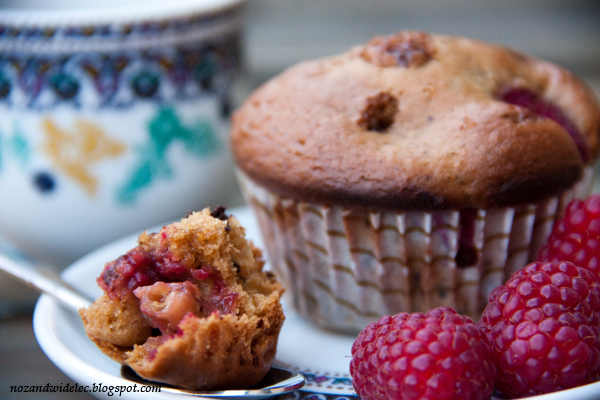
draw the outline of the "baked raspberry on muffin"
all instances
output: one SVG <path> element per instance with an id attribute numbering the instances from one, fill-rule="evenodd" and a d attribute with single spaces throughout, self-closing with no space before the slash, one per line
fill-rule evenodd
<path id="1" fill-rule="evenodd" d="M 600 106 L 592 91 L 572 74 L 552 64 L 499 46 L 465 38 L 406 31 L 376 38 L 341 55 L 304 62 L 283 72 L 256 90 L 233 116 L 232 146 L 242 188 L 259 219 L 269 257 L 292 296 L 293 305 L 303 315 L 326 327 L 357 331 L 383 315 L 426 310 L 439 306 L 450 306 L 478 321 L 490 292 L 537 255 L 555 220 L 573 197 L 585 195 L 589 189 L 593 165 L 599 154 Z"/>
<path id="2" fill-rule="evenodd" d="M 179 222 L 165 226 L 157 233 L 139 235 L 139 245 L 106 265 L 97 281 L 105 293 L 89 307 L 80 311 L 87 335 L 106 354 L 115 360 L 130 367 L 143 378 L 190 389 L 225 389 L 248 388 L 259 382 L 267 373 L 274 361 L 278 337 L 284 318 L 280 302 L 281 286 L 272 273 L 264 271 L 261 251 L 245 238 L 244 229 L 235 217 L 226 215 L 223 208 L 219 207 L 211 214 L 208 209 L 190 214 Z"/>

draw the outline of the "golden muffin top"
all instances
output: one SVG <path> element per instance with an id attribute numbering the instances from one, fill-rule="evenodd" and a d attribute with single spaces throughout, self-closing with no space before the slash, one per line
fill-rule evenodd
<path id="1" fill-rule="evenodd" d="M 279 195 L 303 201 L 357 208 L 392 210 L 420 210 L 507 206 L 537 201 L 571 187 L 581 176 L 584 166 L 592 163 L 599 156 L 600 104 L 590 89 L 571 73 L 551 63 L 518 53 L 507 48 L 470 39 L 407 31 L 388 36 L 378 37 L 341 55 L 304 62 L 290 68 L 255 91 L 233 116 L 232 147 L 237 166 L 252 180 Z"/>

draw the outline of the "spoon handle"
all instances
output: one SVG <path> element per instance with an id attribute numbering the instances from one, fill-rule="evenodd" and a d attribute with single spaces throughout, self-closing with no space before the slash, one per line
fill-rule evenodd
<path id="1" fill-rule="evenodd" d="M 25 256 L 13 248 L 7 248 L 6 244 L 2 243 L 3 245 L 0 249 L 0 270 L 4 271 L 36 290 L 51 296 L 67 307 L 75 311 L 90 305 L 91 301 L 61 279 L 58 273 L 46 267 L 32 262 Z"/>

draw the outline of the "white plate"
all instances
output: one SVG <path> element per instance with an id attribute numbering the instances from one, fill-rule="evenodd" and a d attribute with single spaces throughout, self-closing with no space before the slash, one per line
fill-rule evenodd
<path id="1" fill-rule="evenodd" d="M 95 387 L 97 391 L 90 394 L 98 398 L 116 398 L 108 395 L 108 388 L 127 385 L 132 391 L 134 385 L 120 377 L 120 365 L 102 354 L 87 337 L 78 316 L 62 307 L 50 297 L 42 295 L 35 309 L 33 325 L 36 337 L 42 349 L 53 363 L 81 387 L 89 386 L 92 391 Z M 277 364 L 295 369 L 305 374 L 307 381 L 302 393 L 296 394 L 295 399 L 310 397 L 315 393 L 328 394 L 317 397 L 349 396 L 354 394 L 349 373 L 349 366 L 353 337 L 318 329 L 295 313 L 284 301 L 286 319 L 280 336 L 277 357 Z M 95 282 L 105 263 L 117 257 L 136 245 L 137 234 L 114 242 L 91 253 L 66 269 L 62 275 L 65 280 L 92 298 L 98 297 L 101 293 Z M 531 400 L 588 400 L 600 398 L 600 382 L 577 388 L 540 396 L 527 398 Z M 248 208 L 239 208 L 228 211 L 238 218 L 247 231 L 247 236 L 263 249 L 262 242 L 256 221 Z M 124 392 L 120 397 L 124 399 L 140 400 L 182 398 L 177 395 L 166 393 L 142 393 Z"/>

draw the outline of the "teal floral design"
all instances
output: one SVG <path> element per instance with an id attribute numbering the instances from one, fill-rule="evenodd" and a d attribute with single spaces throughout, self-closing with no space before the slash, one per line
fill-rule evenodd
<path id="1" fill-rule="evenodd" d="M 8 144 L 10 150 L 17 161 L 22 168 L 24 168 L 30 160 L 31 152 L 30 146 L 26 138 L 21 131 L 18 126 L 15 126 L 13 135 Z"/>
<path id="2" fill-rule="evenodd" d="M 31 151 L 30 144 L 17 125 L 15 124 L 12 137 L 6 137 L 0 134 L 0 172 L 9 155 L 17 161 L 18 165 L 22 168 L 26 168 L 31 156 Z"/>
<path id="3" fill-rule="evenodd" d="M 167 156 L 167 152 L 170 146 L 176 141 L 182 142 L 185 148 L 191 155 L 201 158 L 210 156 L 218 151 L 221 145 L 211 124 L 207 121 L 201 120 L 190 126 L 184 125 L 173 109 L 169 107 L 164 107 L 159 109 L 155 117 L 149 122 L 148 127 L 149 136 L 148 140 L 136 149 L 138 160 L 128 180 L 118 191 L 117 196 L 118 201 L 124 204 L 134 203 L 142 190 L 150 186 L 156 179 L 169 179 L 174 175 Z"/>
<path id="4" fill-rule="evenodd" d="M 4 140 L 2 135 L 0 132 L 0 172 L 2 171 L 3 167 L 3 149 L 4 145 L 3 144 L 3 140 Z"/>
<path id="5" fill-rule="evenodd" d="M 350 378 L 334 378 L 332 383 L 330 384 L 335 385 L 352 385 L 352 382 Z"/>

